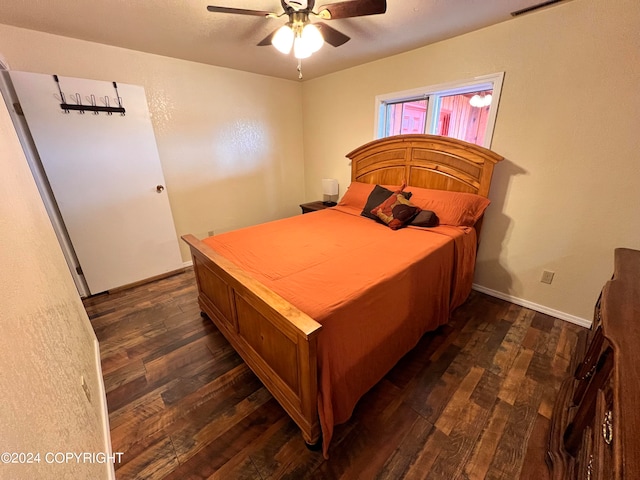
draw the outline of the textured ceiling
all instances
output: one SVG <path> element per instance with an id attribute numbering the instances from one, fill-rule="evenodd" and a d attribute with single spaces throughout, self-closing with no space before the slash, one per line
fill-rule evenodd
<path id="1" fill-rule="evenodd" d="M 207 5 L 282 12 L 280 0 L 1 0 L 0 5 L 0 23 L 162 55 L 289 79 L 297 79 L 297 63 L 293 56 L 285 56 L 270 46 L 255 45 L 286 21 L 286 16 L 279 19 L 207 12 Z M 337 48 L 327 45 L 308 59 L 303 60 L 304 79 L 309 79 L 409 50 L 510 19 L 510 12 L 541 3 L 543 0 L 387 0 L 387 14 L 327 21 L 329 25 L 351 37 L 350 41 Z M 339 0 L 316 0 L 316 11 L 325 3 L 333 3 Z"/>

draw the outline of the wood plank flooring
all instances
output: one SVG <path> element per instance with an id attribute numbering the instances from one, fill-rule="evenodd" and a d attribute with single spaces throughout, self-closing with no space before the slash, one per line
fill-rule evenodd
<path id="1" fill-rule="evenodd" d="M 426 336 L 358 404 L 350 421 L 337 427 L 327 461 L 320 453 L 307 450 L 298 429 L 207 318 L 200 317 L 194 275 L 190 269 L 181 274 L 116 293 L 89 297 L 84 303 L 100 343 L 113 451 L 123 453 L 122 463 L 115 465 L 118 480 L 133 479 L 435 479 L 545 479 L 547 472 L 543 457 L 553 402 L 562 379 L 568 374 L 570 359 L 579 337 L 587 334 L 585 329 L 474 291 L 464 305 L 455 311 L 449 324 Z"/>

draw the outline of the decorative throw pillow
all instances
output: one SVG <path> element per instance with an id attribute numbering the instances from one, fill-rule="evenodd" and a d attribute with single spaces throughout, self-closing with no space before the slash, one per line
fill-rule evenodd
<path id="1" fill-rule="evenodd" d="M 435 212 L 428 210 L 422 210 L 410 221 L 410 225 L 414 226 L 423 227 L 433 227 L 438 226 L 439 220 Z"/>
<path id="2" fill-rule="evenodd" d="M 394 192 L 380 185 L 375 185 L 369 196 L 363 209 L 360 215 L 379 221 L 379 217 L 371 212 L 374 208 L 378 206 L 390 197 Z M 402 194 L 407 200 L 413 195 L 409 192 L 402 192 Z"/>
<path id="3" fill-rule="evenodd" d="M 412 220 L 422 209 L 414 205 L 402 195 L 402 190 L 395 192 L 381 204 L 372 209 L 371 213 L 375 215 L 393 230 L 396 230 L 404 226 Z"/>

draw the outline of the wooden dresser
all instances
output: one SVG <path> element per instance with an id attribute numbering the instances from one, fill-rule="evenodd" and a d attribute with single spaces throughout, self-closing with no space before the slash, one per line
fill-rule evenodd
<path id="1" fill-rule="evenodd" d="M 620 248 L 615 250 L 613 279 L 606 283 L 596 304 L 593 324 L 587 340 L 576 352 L 574 376 L 563 382 L 553 411 L 547 459 L 554 479 L 622 479 L 631 480 L 640 479 L 640 251 Z"/>

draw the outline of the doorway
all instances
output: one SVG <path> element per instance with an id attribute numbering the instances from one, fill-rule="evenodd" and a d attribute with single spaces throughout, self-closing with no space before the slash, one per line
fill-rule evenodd
<path id="1" fill-rule="evenodd" d="M 2 73 L 2 90 L 31 169 L 68 263 L 69 269 L 81 296 L 92 295 L 178 270 L 183 266 L 159 157 L 143 88 L 138 86 L 36 73 L 11 71 L 6 69 Z M 91 110 L 88 102 L 80 109 L 62 109 L 70 96 L 74 96 L 73 106 L 82 105 L 85 99 L 95 106 L 100 98 L 107 105 L 125 100 L 125 106 L 115 114 L 98 108 Z"/>
<path id="2" fill-rule="evenodd" d="M 19 103 L 9 75 L 9 65 L 0 54 L 0 91 L 7 107 L 36 185 L 54 230 L 78 292 L 81 297 L 89 296 L 90 292 L 83 275 L 77 258 L 56 203 L 37 151 L 24 117 L 15 109 Z"/>

